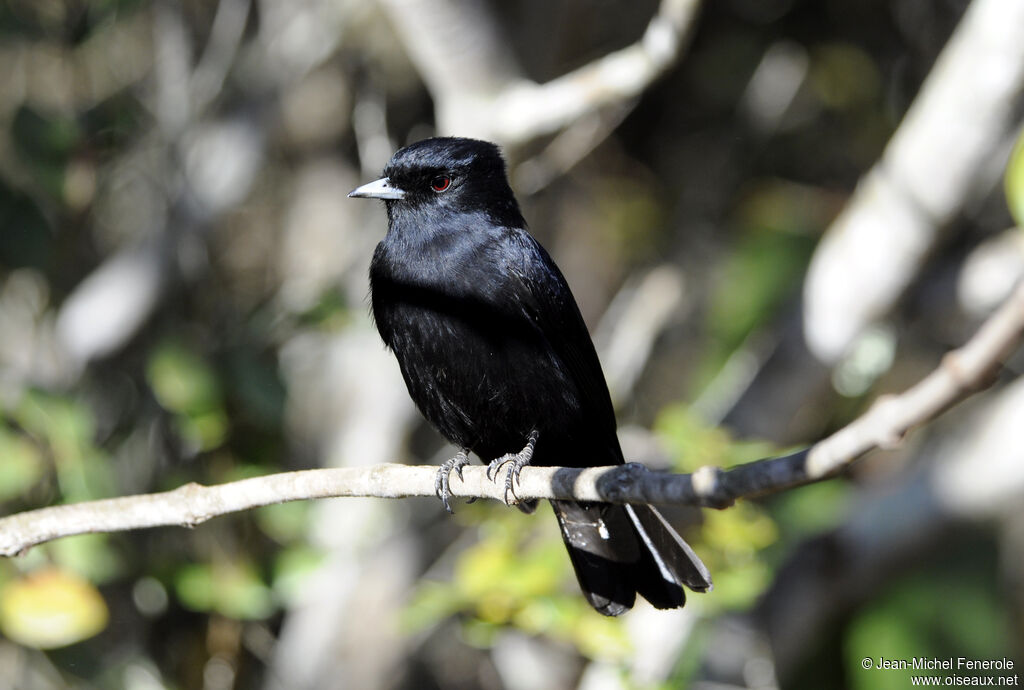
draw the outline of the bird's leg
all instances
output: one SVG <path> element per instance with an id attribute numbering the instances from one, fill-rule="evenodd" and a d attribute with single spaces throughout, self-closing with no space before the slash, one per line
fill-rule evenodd
<path id="1" fill-rule="evenodd" d="M 446 510 L 450 515 L 454 512 L 450 506 L 449 499 L 451 497 L 450 486 L 450 475 L 454 471 L 462 481 L 463 477 L 462 468 L 471 463 L 470 462 L 467 448 L 459 451 L 456 455 L 443 463 L 440 467 L 435 478 L 435 491 L 437 495 L 442 501 Z"/>
<path id="2" fill-rule="evenodd" d="M 504 498 L 507 505 L 513 505 L 515 501 L 510 501 L 509 496 L 516 500 L 513 488 L 513 481 L 518 482 L 522 468 L 530 464 L 536 443 L 539 435 L 537 431 L 532 431 L 529 436 L 527 444 L 519 453 L 508 453 L 492 461 L 488 466 L 486 473 L 488 478 L 497 481 L 497 477 L 500 470 L 506 464 L 510 465 L 506 476 Z"/>

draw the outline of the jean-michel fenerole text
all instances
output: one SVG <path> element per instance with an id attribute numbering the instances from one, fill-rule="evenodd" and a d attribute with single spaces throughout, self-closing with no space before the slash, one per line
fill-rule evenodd
<path id="1" fill-rule="evenodd" d="M 1007 658 L 993 659 L 971 659 L 963 657 L 951 658 L 916 657 L 909 659 L 894 659 L 879 657 L 876 661 L 874 668 L 879 669 L 943 670 L 959 670 L 963 671 L 976 670 L 1013 670 L 1015 661 Z"/>

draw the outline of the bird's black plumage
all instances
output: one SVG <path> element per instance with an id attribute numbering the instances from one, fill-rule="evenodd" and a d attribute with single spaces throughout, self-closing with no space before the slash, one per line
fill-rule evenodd
<path id="1" fill-rule="evenodd" d="M 434 138 L 400 149 L 386 166 L 383 178 L 353 191 L 351 195 L 385 199 L 390 230 L 375 251 L 370 269 L 373 317 L 384 342 L 395 353 L 411 396 L 427 419 L 450 441 L 488 461 L 515 452 L 531 439 L 532 459 L 525 452 L 518 459 L 535 465 L 598 466 L 623 463 L 613 409 L 594 346 L 567 283 L 549 255 L 529 233 L 507 179 L 503 158 L 494 143 L 458 138 Z M 614 616 L 632 607 L 637 592 L 660 609 L 684 605 L 683 584 L 700 592 L 711 588 L 710 576 L 701 561 L 652 507 L 551 502 L 583 592 L 597 611 Z"/>

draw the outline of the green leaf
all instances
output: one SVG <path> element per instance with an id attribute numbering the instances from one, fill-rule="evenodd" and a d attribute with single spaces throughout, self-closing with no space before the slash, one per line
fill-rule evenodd
<path id="1" fill-rule="evenodd" d="M 783 492 L 772 499 L 771 512 L 780 526 L 781 532 L 791 539 L 796 539 L 831 529 L 841 524 L 847 515 L 852 498 L 849 485 L 840 479 L 821 482 Z"/>
<path id="2" fill-rule="evenodd" d="M 85 407 L 70 399 L 37 391 L 28 391 L 14 412 L 14 419 L 32 435 L 49 443 L 58 457 L 58 462 L 65 460 L 74 460 L 81 456 L 84 449 L 93 447 L 91 442 L 94 434 L 94 422 L 91 414 Z"/>
<path id="3" fill-rule="evenodd" d="M 81 501 L 111 496 L 115 494 L 116 480 L 106 454 L 93 443 L 95 426 L 92 414 L 84 405 L 74 400 L 37 391 L 29 391 L 12 414 L 14 419 L 31 435 L 49 447 L 53 455 L 58 481 L 63 498 L 69 502 Z"/>
<path id="4" fill-rule="evenodd" d="M 40 649 L 51 649 L 66 646 L 96 635 L 106 627 L 109 617 L 109 613 L 103 597 L 91 583 L 71 573 L 53 568 L 48 568 L 7 583 L 0 593 L 0 628 L 7 637 L 20 644 Z"/>
<path id="5" fill-rule="evenodd" d="M 0 483 L 0 501 L 10 500 L 24 493 L 41 478 L 44 471 L 42 460 L 38 448 L 26 438 L 11 432 L 4 427 L 0 426 Z"/>
<path id="6" fill-rule="evenodd" d="M 469 619 L 463 623 L 461 630 L 462 640 L 470 646 L 480 649 L 488 649 L 492 647 L 497 636 L 501 631 L 501 626 L 495 623 L 489 621 L 477 619 Z"/>
<path id="7" fill-rule="evenodd" d="M 296 602 L 300 599 L 309 576 L 318 570 L 324 561 L 324 553 L 306 545 L 298 545 L 283 550 L 276 558 L 274 563 L 272 589 L 281 602 Z"/>
<path id="8" fill-rule="evenodd" d="M 681 472 L 693 471 L 702 466 L 719 466 L 726 467 L 748 462 L 775 454 L 779 450 L 769 443 L 758 441 L 736 441 L 725 429 L 709 425 L 701 420 L 686 404 L 675 404 L 664 407 L 654 422 L 654 431 L 666 445 L 673 458 L 674 469 Z"/>
<path id="9" fill-rule="evenodd" d="M 177 572 L 174 583 L 176 595 L 185 607 L 195 611 L 208 611 L 213 608 L 215 599 L 212 567 L 208 564 L 189 564 L 184 566 Z"/>
<path id="10" fill-rule="evenodd" d="M 283 544 L 291 543 L 302 538 L 307 532 L 309 520 L 310 501 L 294 501 L 269 505 L 256 509 L 256 517 L 257 523 L 262 531 L 277 542 Z"/>
<path id="11" fill-rule="evenodd" d="M 200 450 L 209 450 L 219 447 L 226 438 L 228 430 L 228 418 L 222 410 L 217 409 L 192 416 L 178 415 L 176 419 L 176 426 L 178 431 L 184 439 Z"/>
<path id="12" fill-rule="evenodd" d="M 435 625 L 446 618 L 464 609 L 467 604 L 466 599 L 448 582 L 421 581 L 414 593 L 411 600 L 401 613 L 401 628 L 408 633 L 415 633 Z"/>
<path id="13" fill-rule="evenodd" d="M 741 564 L 720 568 L 713 571 L 715 589 L 713 597 L 708 601 L 708 608 L 716 610 L 746 610 L 755 603 L 771 582 L 773 573 L 770 567 L 762 561 L 751 559 Z"/>
<path id="14" fill-rule="evenodd" d="M 810 236 L 781 232 L 759 232 L 751 231 L 726 258 L 719 271 L 719 278 L 709 314 L 709 330 L 722 346 L 731 349 L 739 345 L 748 334 L 771 316 L 778 305 L 800 285 L 803 272 L 814 246 Z"/>
<path id="15" fill-rule="evenodd" d="M 110 581 L 121 572 L 123 564 L 118 554 L 110 545 L 110 534 L 83 534 L 57 540 L 46 545 L 46 549 L 51 558 L 63 568 L 76 573 L 95 583 L 101 584 Z"/>
<path id="16" fill-rule="evenodd" d="M 271 615 L 275 609 L 271 591 L 258 576 L 251 566 L 246 564 L 217 570 L 215 609 L 226 617 L 238 619 L 264 619 Z"/>
<path id="17" fill-rule="evenodd" d="M 167 410 L 188 416 L 209 411 L 219 407 L 221 399 L 220 387 L 211 368 L 199 357 L 179 344 L 171 342 L 165 342 L 157 348 L 150 358 L 147 369 L 147 378 L 159 403 Z"/>
<path id="18" fill-rule="evenodd" d="M 1004 179 L 1006 197 L 1009 209 L 1018 227 L 1024 228 L 1024 129 L 1022 129 L 1015 144 L 1008 163 Z"/>
<path id="19" fill-rule="evenodd" d="M 778 530 L 773 520 L 756 504 L 746 501 L 738 503 L 728 510 L 707 511 L 702 531 L 703 537 L 709 544 L 729 549 L 730 553 L 752 553 L 773 544 L 778 539 Z"/>
<path id="20" fill-rule="evenodd" d="M 580 624 L 574 626 L 574 641 L 582 654 L 588 658 L 604 660 L 625 661 L 630 655 L 632 648 L 624 627 L 620 620 L 603 616 L 590 608 L 586 616 L 581 617 Z"/>
<path id="21" fill-rule="evenodd" d="M 214 611 L 226 617 L 241 620 L 263 619 L 271 615 L 275 609 L 271 591 L 261 580 L 252 566 L 246 563 L 216 564 L 190 564 L 180 569 L 175 579 L 175 591 L 182 603 L 188 608 L 199 611 Z"/>
<path id="22" fill-rule="evenodd" d="M 220 446 L 226 438 L 229 428 L 229 421 L 223 407 L 221 386 L 213 369 L 199 356 L 175 342 L 165 342 L 154 350 L 147 367 L 147 378 L 157 400 L 165 409 L 176 414 L 176 425 L 181 436 L 199 450 L 209 450 Z"/>

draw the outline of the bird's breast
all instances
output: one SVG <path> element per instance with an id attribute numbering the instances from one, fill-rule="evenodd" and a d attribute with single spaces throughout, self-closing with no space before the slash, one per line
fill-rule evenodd
<path id="1" fill-rule="evenodd" d="M 373 312 L 382 338 L 396 356 L 411 396 L 426 418 L 453 443 L 474 450 L 484 458 L 520 449 L 531 430 L 575 426 L 574 413 L 580 408 L 577 389 L 538 331 L 478 302 L 470 302 L 438 294 L 433 291 L 390 285 L 383 281 L 373 291 Z"/>

